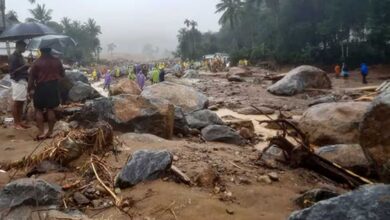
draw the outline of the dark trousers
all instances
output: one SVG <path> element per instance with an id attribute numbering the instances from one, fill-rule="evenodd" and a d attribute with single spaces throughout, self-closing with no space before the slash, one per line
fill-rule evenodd
<path id="1" fill-rule="evenodd" d="M 367 80 L 367 75 L 362 75 L 362 80 L 363 84 L 367 84 L 368 83 Z"/>

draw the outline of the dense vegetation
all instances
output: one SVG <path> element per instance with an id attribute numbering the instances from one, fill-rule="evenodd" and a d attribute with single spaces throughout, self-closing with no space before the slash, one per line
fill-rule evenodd
<path id="1" fill-rule="evenodd" d="M 217 6 L 216 13 L 221 13 L 221 30 L 217 33 L 201 33 L 196 29 L 196 25 L 181 29 L 178 36 L 179 43 L 177 55 L 185 59 L 198 59 L 205 54 L 217 52 L 226 52 L 230 54 L 233 61 L 243 58 L 256 62 L 263 60 L 273 60 L 283 63 L 312 63 L 331 64 L 337 62 L 346 61 L 351 64 L 356 64 L 361 62 L 376 63 L 390 61 L 390 0 L 246 0 L 222 0 Z"/>
<path id="2" fill-rule="evenodd" d="M 50 27 L 54 29 L 57 33 L 66 35 L 71 37 L 78 43 L 77 47 L 73 47 L 69 48 L 65 51 L 63 51 L 65 60 L 73 62 L 88 63 L 94 62 L 99 59 L 99 55 L 102 49 L 99 38 L 98 38 L 101 33 L 101 28 L 94 19 L 89 19 L 85 22 L 81 22 L 76 20 L 72 20 L 66 17 L 59 22 L 53 21 L 52 16 L 53 10 L 46 8 L 45 4 L 36 4 L 34 8 L 29 10 L 31 17 L 26 19 L 26 21 L 31 22 L 39 22 L 45 24 Z M 16 12 L 10 11 L 15 17 L 17 17 Z M 33 5 L 36 2 L 30 0 Z"/>

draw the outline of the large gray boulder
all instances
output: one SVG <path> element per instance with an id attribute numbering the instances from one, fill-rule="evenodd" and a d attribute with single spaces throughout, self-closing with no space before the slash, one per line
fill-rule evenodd
<path id="1" fill-rule="evenodd" d="M 12 208 L 23 205 L 32 206 L 58 205 L 60 205 L 62 201 L 63 192 L 59 186 L 47 183 L 46 181 L 38 179 L 32 179 L 27 178 L 23 179 L 19 179 L 8 184 L 1 190 L 0 195 L 0 213 L 7 209 Z"/>
<path id="2" fill-rule="evenodd" d="M 73 102 L 79 102 L 100 97 L 100 95 L 93 87 L 88 84 L 78 81 L 73 86 L 69 91 L 69 100 Z"/>
<path id="3" fill-rule="evenodd" d="M 88 80 L 87 76 L 85 76 L 82 72 L 74 71 L 66 71 L 65 74 L 65 78 L 68 79 L 74 84 L 77 82 L 82 82 L 88 84 L 89 84 L 89 80 Z"/>
<path id="4" fill-rule="evenodd" d="M 115 181 L 115 186 L 122 188 L 131 187 L 141 182 L 149 180 L 154 180 L 158 178 L 170 169 L 172 163 L 173 157 L 171 153 L 167 151 L 156 151 L 142 150 L 134 153 L 131 158 L 127 163 L 122 169 L 118 175 Z"/>
<path id="5" fill-rule="evenodd" d="M 141 94 L 141 96 L 148 99 L 152 98 L 159 99 L 163 99 L 168 101 L 172 104 L 176 106 L 181 107 L 185 113 L 191 112 L 197 110 L 204 109 L 208 107 L 208 98 L 203 94 L 191 87 L 183 85 L 165 81 L 165 82 L 146 87 Z"/>
<path id="6" fill-rule="evenodd" d="M 210 125 L 224 125 L 224 123 L 215 112 L 208 110 L 198 110 L 200 111 L 196 111 L 189 113 L 186 117 L 186 119 L 190 128 L 201 129 Z"/>
<path id="7" fill-rule="evenodd" d="M 389 219 L 390 213 L 390 191 L 390 185 L 378 184 L 380 185 L 368 185 L 356 190 L 343 195 L 319 202 L 309 208 L 294 212 L 288 219 L 291 220 L 333 220 L 337 219 L 348 220 L 367 220 L 365 219 L 385 220 Z"/>
<path id="8" fill-rule="evenodd" d="M 147 99 L 140 96 L 130 95 L 121 95 L 117 96 L 113 96 L 109 98 L 100 98 L 86 102 L 84 107 L 76 119 L 93 121 L 102 120 L 107 121 L 116 129 L 125 132 L 129 132 L 150 133 L 168 139 L 172 138 L 174 122 L 174 106 L 170 104 L 160 103 L 160 102 Z"/>
<path id="9" fill-rule="evenodd" d="M 174 134 L 180 134 L 185 135 L 189 134 L 189 126 L 185 115 L 183 111 L 180 107 L 176 106 L 175 105 L 174 120 Z"/>
<path id="10" fill-rule="evenodd" d="M 300 66 L 288 72 L 286 76 L 276 83 L 268 88 L 269 92 L 275 95 L 290 96 L 304 92 L 305 89 L 313 88 L 320 89 L 329 89 L 332 87 L 331 82 L 326 72 L 318 68 L 311 66 Z"/>
<path id="11" fill-rule="evenodd" d="M 338 164 L 345 168 L 346 168 L 362 175 L 366 175 L 370 172 L 371 164 L 366 157 L 361 146 L 358 144 L 340 144 L 342 145 L 337 145 L 325 146 L 315 150 L 315 153 L 320 156 L 325 158 L 330 161 Z"/>
<path id="12" fill-rule="evenodd" d="M 308 109 L 298 121 L 299 128 L 308 136 L 310 142 L 318 146 L 322 146 L 338 144 L 354 144 L 359 142 L 359 125 L 363 118 L 363 116 L 369 105 L 369 103 L 363 102 L 345 102 L 343 103 L 327 103 L 316 105 Z"/>
<path id="13" fill-rule="evenodd" d="M 210 125 L 202 129 L 201 133 L 203 137 L 206 141 L 211 141 L 227 143 L 232 144 L 239 145 L 243 144 L 243 140 L 241 136 L 235 131 L 231 128 L 227 126 L 221 125 Z"/>
<path id="14" fill-rule="evenodd" d="M 374 164 L 378 173 L 383 181 L 390 183 L 390 92 L 385 92 L 376 98 L 371 104 L 362 121 L 360 125 L 360 144 L 363 148 L 366 155 Z"/>
<path id="15" fill-rule="evenodd" d="M 185 71 L 183 77 L 181 78 L 194 79 L 200 78 L 199 72 L 196 70 L 190 69 Z"/>

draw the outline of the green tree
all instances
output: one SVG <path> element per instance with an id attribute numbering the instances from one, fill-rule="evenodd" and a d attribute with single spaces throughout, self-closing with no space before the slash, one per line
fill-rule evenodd
<path id="1" fill-rule="evenodd" d="M 238 21 L 239 17 L 242 12 L 243 1 L 239 0 L 221 0 L 221 2 L 216 5 L 216 13 L 223 13 L 219 21 L 220 25 L 225 25 L 229 23 L 230 27 L 233 29 Z"/>
<path id="2" fill-rule="evenodd" d="M 107 45 L 107 50 L 112 56 L 113 54 L 113 53 L 117 46 L 113 43 L 111 43 Z"/>
<path id="3" fill-rule="evenodd" d="M 32 18 L 28 18 L 27 21 L 32 22 L 39 22 L 45 24 L 50 21 L 51 21 L 52 17 L 51 15 L 53 11 L 52 9 L 47 9 L 45 5 L 46 4 L 37 4 L 36 8 L 32 9 L 29 10 L 29 11 L 32 16 Z"/>

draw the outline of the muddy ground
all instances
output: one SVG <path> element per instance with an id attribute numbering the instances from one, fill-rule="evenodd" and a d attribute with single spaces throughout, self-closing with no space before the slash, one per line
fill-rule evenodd
<path id="1" fill-rule="evenodd" d="M 311 171 L 304 169 L 292 169 L 282 166 L 277 169 L 269 169 L 258 164 L 258 145 L 237 146 L 218 143 L 204 143 L 197 137 L 166 140 L 150 135 L 125 135 L 117 133 L 118 138 L 123 142 L 120 146 L 120 153 L 117 158 L 110 152 L 106 160 L 116 174 L 125 163 L 131 153 L 141 149 L 166 149 L 172 152 L 175 156 L 174 164 L 189 176 L 195 184 L 190 186 L 180 182 L 171 173 L 159 180 L 143 183 L 131 188 L 121 191 L 119 195 L 124 198 L 131 198 L 131 207 L 127 209 L 128 215 L 119 211 L 114 207 L 96 210 L 93 205 L 78 207 L 92 219 L 129 219 L 129 215 L 136 219 L 184 219 L 188 220 L 203 219 L 286 219 L 290 213 L 298 208 L 294 203 L 294 199 L 304 191 L 320 187 L 328 187 L 341 192 L 346 190 L 343 187 Z M 271 82 L 252 83 L 257 74 L 252 77 L 245 78 L 245 82 L 236 83 L 228 82 L 225 77 L 226 73 L 212 74 L 202 72 L 200 80 L 189 80 L 185 83 L 192 84 L 209 96 L 212 104 L 219 103 L 223 109 L 219 111 L 220 116 L 232 114 L 236 118 L 250 119 L 255 116 L 244 116 L 230 111 L 251 105 L 273 107 L 293 115 L 299 115 L 308 108 L 308 103 L 316 98 L 327 94 L 336 93 L 341 96 L 345 95 L 344 89 L 363 86 L 358 72 L 353 72 L 348 80 L 337 78 L 331 75 L 334 89 L 324 92 L 314 91 L 292 97 L 279 97 L 269 94 L 265 89 Z M 37 130 L 33 128 L 25 131 L 16 131 L 11 128 L 0 128 L 0 162 L 15 161 L 27 156 L 34 150 L 38 143 L 31 140 Z M 78 179 L 79 173 L 71 171 L 64 171 L 34 176 L 61 185 L 67 184 Z M 369 78 L 370 85 L 379 85 L 386 76 L 388 67 L 376 67 Z M 206 186 L 196 182 L 197 176 L 210 173 L 209 170 L 213 170 L 217 180 L 214 186 Z M 13 179 L 25 177 L 26 171 L 20 171 L 16 173 L 12 170 L 6 173 L 0 173 L 0 187 L 4 186 L 13 176 Z M 257 125 L 257 134 L 263 137 L 263 141 L 258 144 L 266 147 L 266 138 L 276 132 Z M 276 171 L 279 180 L 268 183 L 259 181 L 259 177 Z M 84 162 L 79 160 L 73 167 L 76 167 Z M 50 139 L 41 145 L 43 146 L 50 143 Z M 103 199 L 110 200 L 107 194 Z M 98 185 L 96 181 L 90 185 Z"/>

